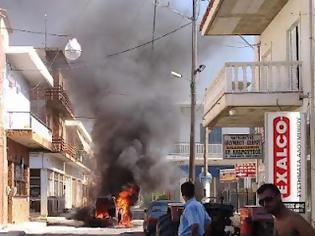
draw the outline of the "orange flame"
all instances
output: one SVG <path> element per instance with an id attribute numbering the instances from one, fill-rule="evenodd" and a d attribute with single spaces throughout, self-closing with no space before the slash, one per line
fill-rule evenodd
<path id="1" fill-rule="evenodd" d="M 97 212 L 96 214 L 96 218 L 103 219 L 109 218 L 109 214 L 106 212 Z"/>
<path id="2" fill-rule="evenodd" d="M 127 227 L 132 227 L 132 222 L 131 224 L 132 217 L 130 207 L 131 207 L 131 203 L 130 200 L 133 195 L 136 194 L 136 190 L 132 186 L 120 192 L 116 202 L 118 210 L 118 211 L 121 215 L 121 219 L 119 223 L 121 225 Z"/>

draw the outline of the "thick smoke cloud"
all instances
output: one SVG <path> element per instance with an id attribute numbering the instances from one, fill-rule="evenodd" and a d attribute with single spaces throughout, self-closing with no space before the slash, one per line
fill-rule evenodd
<path id="1" fill-rule="evenodd" d="M 178 71 L 189 78 L 190 72 L 191 48 L 191 35 L 190 26 L 155 43 L 153 51 L 151 45 L 110 58 L 105 56 L 142 43 L 151 39 L 152 35 L 153 5 L 151 0 L 66 0 L 24 0 L 17 1 L 3 0 L 3 7 L 8 9 L 8 13 L 13 27 L 38 31 L 43 29 L 45 11 L 47 15 L 47 27 L 49 32 L 72 35 L 79 39 L 83 49 L 82 56 L 78 62 L 74 62 L 71 66 L 72 70 L 64 70 L 68 75 L 69 91 L 72 95 L 78 116 L 94 117 L 92 134 L 95 144 L 96 169 L 94 173 L 96 177 L 95 184 L 97 190 L 93 193 L 101 195 L 117 193 L 123 185 L 132 182 L 139 184 L 143 190 L 150 191 L 166 188 L 171 188 L 177 183 L 178 175 L 177 169 L 164 161 L 168 148 L 178 137 L 176 102 L 188 100 L 189 83 L 184 80 L 176 81 L 170 77 L 170 70 Z M 158 8 L 156 35 L 158 36 L 188 22 L 188 20 L 173 13 L 169 8 Z M 199 58 L 205 58 L 218 53 L 218 44 L 225 42 L 220 38 L 199 38 Z M 12 37 L 11 43 L 17 45 L 32 45 L 43 48 L 43 36 L 37 37 L 16 32 Z M 178 9 L 187 15 L 191 14 L 190 8 L 192 4 L 179 0 L 171 1 L 171 7 Z M 49 37 L 47 41 L 48 47 L 63 47 L 65 43 L 65 38 Z M 19 13 L 23 8 L 23 14 Z"/>
<path id="2" fill-rule="evenodd" d="M 111 58 L 106 58 L 104 52 L 112 52 L 121 49 L 123 44 L 127 48 L 133 44 L 143 43 L 143 39 L 150 39 L 152 27 L 152 4 L 135 1 L 129 6 L 127 14 L 111 14 L 119 12 L 126 6 L 126 1 L 115 1 L 115 2 L 99 4 L 98 8 L 105 22 L 93 24 L 98 28 L 103 29 L 106 37 L 91 37 L 87 34 L 78 36 L 84 44 L 92 42 L 95 47 L 90 47 L 89 52 L 82 60 L 98 64 L 104 62 L 101 67 L 86 67 L 86 71 L 78 70 L 79 76 L 71 85 L 75 92 L 74 96 L 82 102 L 83 112 L 92 113 L 96 118 L 94 125 L 93 134 L 96 150 L 96 195 L 116 194 L 125 185 L 131 182 L 139 185 L 144 192 L 166 189 L 173 189 L 178 182 L 180 173 L 176 167 L 166 161 L 167 148 L 174 142 L 178 132 L 176 123 L 178 114 L 175 102 L 182 94 L 177 83 L 173 82 L 169 74 L 173 67 L 180 67 L 181 63 L 185 64 L 185 58 L 189 63 L 189 32 L 178 32 L 184 36 L 181 41 L 173 35 L 154 44 L 154 51 L 150 46 Z M 160 31 L 166 32 L 188 21 L 164 12 L 163 27 Z M 88 30 L 94 19 L 89 19 L 81 26 Z M 76 62 L 73 67 L 76 71 Z"/>

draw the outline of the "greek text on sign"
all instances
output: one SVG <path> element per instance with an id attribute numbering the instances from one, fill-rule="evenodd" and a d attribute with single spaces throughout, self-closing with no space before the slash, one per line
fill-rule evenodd
<path id="1" fill-rule="evenodd" d="M 238 178 L 243 178 L 250 177 L 255 178 L 256 176 L 256 163 L 244 163 L 240 164 L 235 164 L 235 170 L 237 179 Z"/>
<path id="2" fill-rule="evenodd" d="M 306 190 L 305 185 L 306 181 L 305 164 L 305 115 L 298 112 L 277 112 L 275 113 L 266 113 L 265 117 L 266 139 L 266 147 L 267 181 L 275 184 L 280 190 L 284 202 L 291 203 L 297 205 L 297 203 L 305 202 Z"/>
<path id="3" fill-rule="evenodd" d="M 253 135 L 249 134 L 234 134 L 230 135 L 224 135 L 223 138 L 223 144 L 224 158 L 229 159 L 252 159 L 261 158 L 262 156 L 262 139 L 261 135 L 257 134 Z"/>

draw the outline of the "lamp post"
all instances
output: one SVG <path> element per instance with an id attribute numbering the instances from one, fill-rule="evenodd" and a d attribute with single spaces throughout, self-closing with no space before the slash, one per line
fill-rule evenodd
<path id="1" fill-rule="evenodd" d="M 190 85 L 191 95 L 191 112 L 190 135 L 190 143 L 189 166 L 189 180 L 192 182 L 196 181 L 195 180 L 195 117 L 196 95 L 196 87 L 195 87 L 197 75 L 200 72 L 205 69 L 205 65 L 200 65 L 198 69 L 197 66 L 197 28 L 196 24 L 197 18 L 197 0 L 192 0 L 192 16 L 190 19 L 192 22 L 192 42 L 191 46 L 192 52 L 191 75 Z M 178 78 L 182 78 L 181 74 L 174 72 L 170 72 L 173 76 Z"/>
<path id="2" fill-rule="evenodd" d="M 81 46 L 76 38 L 71 38 L 73 39 L 69 39 L 69 40 L 65 47 L 65 57 L 69 60 L 71 61 L 76 60 L 81 56 Z"/>
<path id="3" fill-rule="evenodd" d="M 189 167 L 189 180 L 194 183 L 195 179 L 195 116 L 196 94 L 196 89 L 195 85 L 197 72 L 196 68 L 197 64 L 197 37 L 196 16 L 196 7 L 197 3 L 196 0 L 192 0 L 193 13 L 192 16 L 192 57 L 191 80 L 190 84 L 191 92 L 191 114 L 190 135 L 190 146 Z"/>
<path id="4" fill-rule="evenodd" d="M 190 133 L 190 145 L 189 166 L 189 180 L 192 182 L 196 181 L 195 180 L 195 115 L 196 95 L 196 86 L 195 88 L 196 78 L 197 74 L 203 71 L 206 67 L 205 65 L 200 65 L 198 68 L 193 71 L 193 75 L 190 81 L 191 104 L 191 112 Z M 172 71 L 171 70 L 171 75 L 174 77 L 181 79 L 185 79 L 182 75 L 182 74 Z"/>

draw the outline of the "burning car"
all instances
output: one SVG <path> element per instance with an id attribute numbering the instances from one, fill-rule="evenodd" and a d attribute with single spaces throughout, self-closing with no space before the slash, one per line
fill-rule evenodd
<path id="1" fill-rule="evenodd" d="M 140 190 L 138 186 L 131 184 L 127 184 L 129 185 L 123 187 L 119 193 L 115 195 L 111 195 L 101 196 L 96 199 L 94 203 L 89 207 L 84 208 L 78 210 L 74 218 L 74 219 L 84 221 L 86 226 L 95 227 L 117 227 L 115 226 L 124 227 L 132 227 L 132 220 L 131 207 L 134 206 L 138 199 L 139 191 Z"/>

